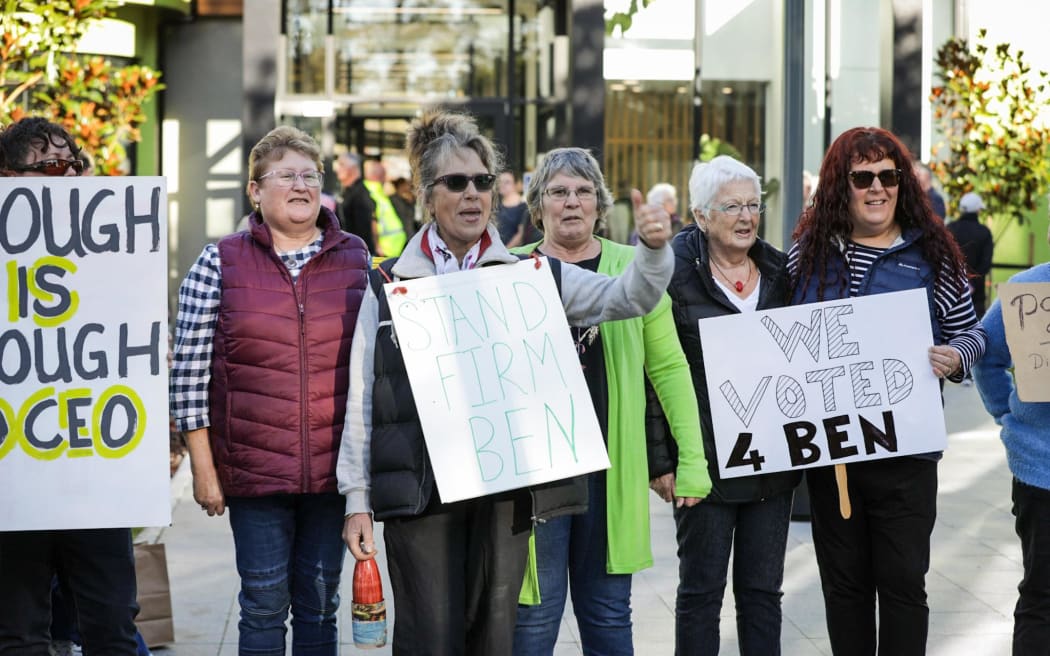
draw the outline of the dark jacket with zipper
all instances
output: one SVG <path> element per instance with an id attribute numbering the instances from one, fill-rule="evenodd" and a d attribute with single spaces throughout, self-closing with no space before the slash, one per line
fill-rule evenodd
<path id="1" fill-rule="evenodd" d="M 903 231 L 900 242 L 888 248 L 874 260 L 861 280 L 857 296 L 865 296 L 921 288 L 926 288 L 929 314 L 934 344 L 946 344 L 935 303 L 936 293 L 936 271 L 926 260 L 919 241 L 922 233 L 914 228 Z M 849 297 L 849 266 L 845 254 L 840 250 L 832 249 L 822 277 L 814 276 L 800 283 L 792 295 L 792 304 L 808 303 Z M 943 453 L 939 451 L 906 456 L 928 460 L 940 460 Z M 821 292 L 819 286 L 823 278 L 825 289 Z M 943 391 L 944 382 L 942 378 L 939 382 Z"/>
<path id="2" fill-rule="evenodd" d="M 908 229 L 902 234 L 900 242 L 888 248 L 874 260 L 862 279 L 857 296 L 864 296 L 920 288 L 926 288 L 931 325 L 935 344 L 945 343 L 935 304 L 936 292 L 935 288 L 936 272 L 923 255 L 919 240 L 921 233 L 915 229 Z M 849 297 L 849 266 L 845 256 L 840 250 L 832 249 L 822 276 L 815 275 L 799 284 L 791 299 L 792 305 L 845 298 Z M 822 278 L 825 288 L 821 294 L 819 287 Z"/>
<path id="3" fill-rule="evenodd" d="M 334 213 L 322 207 L 323 248 L 304 265 L 296 282 L 273 249 L 270 230 L 253 214 L 249 230 L 233 234 L 217 243 L 222 273 L 222 297 L 216 325 L 209 395 L 211 448 L 224 494 L 233 496 L 337 492 L 335 470 L 345 415 L 350 347 L 359 308 L 367 285 L 368 253 L 361 239 L 341 231 Z"/>
<path id="4" fill-rule="evenodd" d="M 675 238 L 672 245 L 675 255 L 675 272 L 668 288 L 679 338 L 689 364 L 699 407 L 705 452 L 713 486 L 707 501 L 727 503 L 740 503 L 758 501 L 793 489 L 801 479 L 801 472 L 782 472 L 725 479 L 719 477 L 718 462 L 730 455 L 718 453 L 715 445 L 703 353 L 698 326 L 699 319 L 738 313 L 738 309 L 712 279 L 706 236 L 694 224 L 685 227 Z M 789 289 L 785 254 L 760 239 L 753 245 L 748 254 L 756 264 L 761 276 L 757 309 L 766 310 L 786 305 Z M 647 409 L 647 435 L 650 476 L 654 477 L 675 470 L 675 445 L 668 432 L 658 405 L 650 402 Z M 729 344 L 714 347 L 747 349 L 747 344 Z"/>
<path id="5" fill-rule="evenodd" d="M 394 276 L 390 272 L 398 259 L 385 260 L 380 266 L 386 276 L 377 270 L 372 272 L 371 281 L 378 303 L 379 327 L 375 338 L 374 375 L 372 410 L 372 437 L 370 445 L 371 485 L 371 501 L 374 520 L 381 521 L 392 518 L 423 515 L 438 509 L 442 506 L 424 438 L 423 431 L 402 354 L 395 336 L 388 303 L 382 285 Z M 580 476 L 501 493 L 495 496 L 510 498 L 531 494 L 531 517 L 521 517 L 522 521 L 541 521 L 555 516 L 586 512 L 588 500 L 586 477 Z M 553 276 L 560 292 L 560 262 L 549 257 Z"/>

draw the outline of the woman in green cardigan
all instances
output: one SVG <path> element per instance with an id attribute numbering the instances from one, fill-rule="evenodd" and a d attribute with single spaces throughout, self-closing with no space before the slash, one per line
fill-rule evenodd
<path id="1" fill-rule="evenodd" d="M 584 653 L 633 654 L 630 600 L 632 573 L 652 565 L 649 526 L 648 468 L 646 460 L 644 379 L 647 374 L 666 413 L 679 453 L 675 492 L 678 506 L 691 506 L 707 495 L 711 486 L 702 444 L 698 409 L 687 362 L 675 333 L 669 298 L 665 296 L 655 310 L 641 318 L 570 328 L 608 450 L 611 469 L 587 475 L 590 506 L 586 514 L 560 517 L 535 526 L 534 577 L 527 577 L 519 608 L 514 644 L 515 655 L 550 654 L 555 646 L 569 584 Z M 561 148 L 548 153 L 531 181 L 526 197 L 531 220 L 545 233 L 543 242 L 519 249 L 553 257 L 599 273 L 618 275 L 633 258 L 633 249 L 595 236 L 613 201 L 596 160 L 582 148 Z M 641 194 L 635 190 L 631 196 L 636 206 L 641 205 Z"/>

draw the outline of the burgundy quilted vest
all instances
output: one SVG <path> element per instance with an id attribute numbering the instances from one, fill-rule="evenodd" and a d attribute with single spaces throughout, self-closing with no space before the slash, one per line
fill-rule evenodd
<path id="1" fill-rule="evenodd" d="M 210 393 L 211 447 L 223 492 L 230 496 L 260 496 L 285 493 L 319 493 L 336 491 L 335 471 L 345 413 L 350 347 L 362 297 L 367 285 L 368 253 L 361 239 L 338 230 L 338 222 L 327 208 L 321 208 L 327 219 L 323 249 L 304 266 L 294 286 L 289 272 L 272 249 L 269 229 L 253 215 L 250 231 L 233 234 L 218 243 L 222 277 L 222 298 L 215 332 Z"/>

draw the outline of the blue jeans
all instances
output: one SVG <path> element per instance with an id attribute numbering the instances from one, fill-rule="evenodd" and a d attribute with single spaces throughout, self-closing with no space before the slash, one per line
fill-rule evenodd
<path id="1" fill-rule="evenodd" d="M 345 506 L 344 498 L 336 493 L 227 498 L 229 517 L 235 543 L 237 568 L 241 578 L 239 634 L 239 654 L 243 656 L 282 656 L 285 652 L 285 623 L 290 607 L 292 615 L 292 653 L 296 656 L 335 656 L 338 652 L 336 617 L 339 601 L 338 590 L 345 549 L 341 536 Z"/>
<path id="2" fill-rule="evenodd" d="M 57 573 L 67 581 L 77 609 L 85 656 L 135 656 L 136 650 L 134 618 L 138 611 L 133 553 L 130 530 L 125 528 L 109 529 L 57 530 L 0 533 L 0 654 L 26 656 L 47 655 L 51 615 L 50 596 L 53 577 Z"/>
<path id="3" fill-rule="evenodd" d="M 733 588 L 737 614 L 737 631 L 741 656 L 777 656 L 780 652 L 782 580 L 793 492 L 788 491 L 764 500 L 749 503 L 731 504 L 704 501 L 692 507 L 677 508 L 674 513 L 677 526 L 679 566 L 679 583 L 676 602 L 676 655 L 713 655 L 718 654 L 720 642 L 719 622 L 731 551 L 733 555 Z"/>
<path id="4" fill-rule="evenodd" d="M 631 574 L 610 574 L 606 572 L 607 533 L 605 472 L 588 474 L 589 508 L 586 514 L 559 517 L 535 525 L 537 570 L 541 599 L 538 606 L 519 606 L 514 641 L 514 656 L 550 655 L 553 651 L 564 610 L 569 584 L 584 654 L 608 655 L 633 654 L 633 645 L 630 602 L 632 578 Z"/>

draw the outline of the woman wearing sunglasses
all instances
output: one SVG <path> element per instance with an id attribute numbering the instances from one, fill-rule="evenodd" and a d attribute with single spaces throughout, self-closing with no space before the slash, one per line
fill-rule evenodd
<path id="1" fill-rule="evenodd" d="M 344 540 L 358 561 L 375 557 L 372 519 L 384 521 L 384 538 L 397 616 L 393 636 L 393 654 L 446 654 L 511 655 L 518 596 L 522 586 L 532 523 L 558 514 L 586 509 L 586 492 L 574 479 L 446 504 L 435 485 L 416 406 L 381 284 L 388 281 L 450 274 L 476 268 L 519 262 L 501 243 L 493 214 L 495 173 L 501 170 L 498 152 L 469 116 L 433 111 L 414 121 L 406 139 L 413 176 L 426 214 L 426 224 L 413 237 L 399 258 L 384 261 L 375 273 L 361 308 L 350 360 L 350 394 L 338 470 L 340 489 L 347 497 Z M 585 326 L 643 315 L 658 304 L 672 269 L 669 216 L 660 207 L 638 206 L 636 215 L 641 242 L 623 276 L 611 278 L 565 263 L 559 264 L 562 301 L 570 325 Z"/>
<path id="2" fill-rule="evenodd" d="M 71 648 L 71 643 L 61 644 L 49 630 L 52 625 L 51 589 L 53 578 L 59 576 L 76 612 L 72 619 L 78 623 L 85 654 L 133 656 L 138 652 L 134 619 L 139 610 L 136 598 L 135 566 L 130 528 L 91 528 L 57 530 L 0 532 L 0 653 L 44 654 L 50 649 Z M 9 177 L 79 176 L 83 170 L 82 152 L 71 135 L 61 126 L 40 117 L 26 117 L 0 130 L 0 176 Z"/>
<path id="3" fill-rule="evenodd" d="M 247 228 L 206 247 L 180 287 L 171 400 L 178 430 L 185 431 L 192 464 L 194 498 L 209 516 L 222 515 L 228 508 L 241 584 L 239 634 L 240 654 L 285 654 L 287 616 L 291 610 L 292 654 L 336 655 L 339 649 L 336 621 L 339 583 L 345 552 L 340 537 L 344 503 L 336 488 L 335 468 L 345 413 L 348 381 L 346 371 L 354 325 L 367 282 L 369 254 L 362 239 L 342 231 L 334 212 L 321 205 L 322 167 L 320 147 L 310 136 L 291 126 L 278 126 L 259 141 L 249 153 L 247 191 L 252 208 Z"/>
<path id="4" fill-rule="evenodd" d="M 82 156 L 82 152 L 64 128 L 39 117 L 28 117 L 5 128 L 5 135 L 2 140 L 3 150 L 0 154 L 0 175 L 7 177 L 43 177 L 80 176 L 84 171 L 85 162 Z"/>
<path id="5" fill-rule="evenodd" d="M 937 377 L 959 383 L 985 349 L 986 336 L 974 312 L 963 256 L 942 222 L 933 213 L 911 165 L 911 154 L 893 134 L 880 128 L 854 128 L 840 135 L 826 152 L 812 205 L 803 211 L 788 258 L 795 304 L 921 288 L 927 288 L 934 344 L 929 351 L 929 362 Z M 836 655 L 876 654 L 911 655 L 925 653 L 929 614 L 924 581 L 930 558 L 930 538 L 936 515 L 938 453 L 845 464 L 845 480 L 840 489 L 833 466 L 807 470 L 811 506 L 813 538 L 820 571 L 831 646 Z M 839 509 L 839 494 L 849 494 L 852 516 L 844 520 Z"/>

